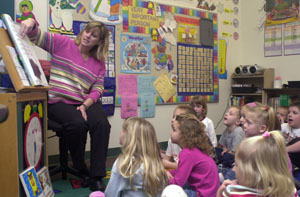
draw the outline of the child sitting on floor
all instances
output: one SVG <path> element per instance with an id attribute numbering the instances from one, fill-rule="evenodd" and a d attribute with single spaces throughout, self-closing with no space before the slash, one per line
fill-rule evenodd
<path id="1" fill-rule="evenodd" d="M 154 128 L 147 120 L 136 117 L 131 117 L 124 122 L 120 136 L 120 143 L 122 146 L 122 152 L 114 163 L 111 172 L 111 177 L 105 191 L 105 197 L 128 197 L 161 196 L 161 193 L 168 184 L 168 179 L 160 157 L 160 151 Z"/>
<path id="2" fill-rule="evenodd" d="M 178 160 L 181 149 L 178 145 L 171 142 L 171 138 L 169 138 L 168 142 L 168 146 L 166 152 L 162 152 L 163 164 L 166 169 L 177 169 L 178 165 Z M 191 114 L 196 115 L 196 114 L 193 108 L 189 105 L 185 104 L 180 104 L 182 105 L 179 105 L 174 109 L 173 116 L 171 123 L 172 124 L 175 119 L 177 115 L 184 114 Z"/>
<path id="3" fill-rule="evenodd" d="M 218 164 L 220 165 L 221 164 L 223 168 L 224 167 L 230 167 L 231 169 L 233 162 L 234 164 L 234 155 L 237 147 L 243 139 L 244 137 L 244 132 L 242 128 L 240 126 L 240 119 L 241 115 L 240 111 L 240 107 L 236 106 L 231 106 L 225 114 L 223 123 L 227 127 L 221 136 L 221 137 L 219 141 L 219 145 L 223 147 L 217 147 L 216 150 L 217 155 L 218 159 Z"/>
<path id="4" fill-rule="evenodd" d="M 172 142 L 178 144 L 182 149 L 179 156 L 178 170 L 172 170 L 168 171 L 168 175 L 170 184 L 176 184 L 183 187 L 188 196 L 216 196 L 219 185 L 220 185 L 217 167 L 214 161 L 210 155 L 214 149 L 209 141 L 208 137 L 204 129 L 204 126 L 195 115 L 187 114 L 185 115 L 178 115 L 172 125 L 171 138 Z"/>
<path id="5" fill-rule="evenodd" d="M 271 197 L 277 197 L 281 196 L 292 197 L 297 197 L 297 192 L 290 172 L 289 171 L 285 142 L 280 132 L 276 131 L 269 132 L 267 131 L 260 136 L 256 136 L 248 138 L 242 141 L 237 150 L 235 156 L 235 165 L 233 169 L 236 174 L 237 180 L 234 181 L 226 180 L 219 189 L 217 197 L 228 197 L 226 196 L 235 197 L 241 196 L 254 197 L 258 196 Z"/>
<path id="6" fill-rule="evenodd" d="M 213 147 L 217 147 L 217 139 L 214 127 L 212 120 L 205 116 L 207 116 L 208 109 L 205 98 L 202 96 L 196 95 L 198 96 L 193 96 L 190 102 L 190 104 L 194 109 L 196 113 L 198 118 L 205 126 L 205 130 L 213 146 Z"/>

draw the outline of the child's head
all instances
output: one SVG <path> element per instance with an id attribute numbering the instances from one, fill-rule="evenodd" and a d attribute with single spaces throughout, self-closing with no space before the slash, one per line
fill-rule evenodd
<path id="1" fill-rule="evenodd" d="M 208 109 L 207 110 L 207 106 L 205 98 L 202 96 L 196 95 L 198 96 L 193 96 L 190 102 L 190 104 L 193 108 L 197 114 L 197 117 L 201 119 L 205 117 L 206 117 Z"/>
<path id="2" fill-rule="evenodd" d="M 240 118 L 241 116 L 240 107 L 236 106 L 231 106 L 225 114 L 223 123 L 228 127 L 235 126 L 239 126 L 240 124 Z"/>
<path id="3" fill-rule="evenodd" d="M 185 104 L 181 104 L 179 105 L 174 109 L 172 122 L 174 121 L 177 115 L 184 114 L 192 114 L 196 116 L 197 116 L 197 115 L 192 106 Z"/>
<path id="4" fill-rule="evenodd" d="M 263 190 L 263 196 L 291 196 L 294 192 L 294 186 L 293 179 L 289 170 L 286 150 L 285 141 L 280 132 L 276 131 L 269 132 L 265 132 L 262 136 L 257 136 L 245 139 L 241 143 L 238 147 L 235 156 L 235 166 L 233 169 L 235 172 L 238 184 L 248 187 Z"/>
<path id="5" fill-rule="evenodd" d="M 144 182 L 145 190 L 148 194 L 156 196 L 167 184 L 168 180 L 161 160 L 160 153 L 160 149 L 159 145 L 157 141 L 155 130 L 151 123 L 146 120 L 142 118 L 136 117 L 130 117 L 124 122 L 120 136 L 120 142 L 122 146 L 122 152 L 118 158 L 118 165 L 121 175 L 125 177 L 129 177 L 132 189 L 135 189 L 132 183 L 132 179 L 135 172 L 143 163 L 144 171 Z"/>
<path id="6" fill-rule="evenodd" d="M 172 142 L 177 144 L 182 148 L 187 148 L 192 149 L 196 147 L 204 153 L 209 155 L 213 152 L 213 148 L 207 135 L 203 123 L 195 116 L 191 114 L 186 114 L 184 115 L 180 115 L 176 116 L 176 118 L 172 126 L 173 128 L 171 132 L 171 138 Z"/>
<path id="7" fill-rule="evenodd" d="M 289 126 L 295 129 L 296 129 L 300 128 L 300 101 L 296 100 L 298 101 L 295 101 L 289 106 L 288 121 Z"/>
<path id="8" fill-rule="evenodd" d="M 279 106 L 278 108 L 277 106 L 276 113 L 276 117 L 281 121 L 279 122 L 283 123 L 287 122 L 288 112 L 288 107 L 286 106 Z"/>
<path id="9" fill-rule="evenodd" d="M 256 106 L 248 107 L 246 112 L 245 119 L 245 120 L 243 124 L 243 128 L 245 133 L 245 137 L 250 137 L 263 134 L 266 131 L 277 130 L 277 124 L 278 122 L 274 112 L 273 108 L 266 105 L 258 105 Z"/>
<path id="10" fill-rule="evenodd" d="M 240 121 L 241 125 L 243 125 L 245 121 L 245 119 L 246 113 L 248 109 L 256 106 L 263 106 L 261 103 L 257 102 L 250 102 L 252 103 L 248 103 L 242 106 L 241 109 L 241 116 Z"/>

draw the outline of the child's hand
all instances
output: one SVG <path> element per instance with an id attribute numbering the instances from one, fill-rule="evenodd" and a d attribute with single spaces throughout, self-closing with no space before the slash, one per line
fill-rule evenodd
<path id="1" fill-rule="evenodd" d="M 166 172 L 167 174 L 168 179 L 170 179 L 174 178 L 170 172 L 168 171 Z"/>
<path id="2" fill-rule="evenodd" d="M 217 197 L 221 197 L 224 190 L 226 193 L 226 187 L 229 185 L 233 185 L 237 184 L 237 181 L 235 180 L 232 181 L 228 179 L 226 180 L 225 180 L 221 186 L 219 188 L 217 193 Z M 226 194 L 227 196 L 231 196 L 227 193 Z"/>
<path id="3" fill-rule="evenodd" d="M 223 147 L 223 152 L 221 153 L 223 157 L 225 153 L 229 151 L 228 150 L 226 147 Z"/>

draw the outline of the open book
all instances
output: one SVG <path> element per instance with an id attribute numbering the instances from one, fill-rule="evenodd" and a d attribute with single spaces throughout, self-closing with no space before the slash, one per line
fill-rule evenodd
<path id="1" fill-rule="evenodd" d="M 2 14 L 2 18 L 8 30 L 9 35 L 15 47 L 18 56 L 27 76 L 31 86 L 48 86 L 48 83 L 45 76 L 39 61 L 33 49 L 33 47 L 30 41 L 26 35 L 23 39 L 20 35 L 20 25 L 15 23 L 11 18 L 10 16 L 6 14 Z M 20 74 L 19 72 L 20 78 L 25 81 L 23 81 L 24 85 L 25 86 L 29 85 L 26 81 L 25 77 Z M 15 60 L 16 55 L 14 55 L 11 49 L 9 51 L 11 58 Z M 16 65 L 17 67 L 20 65 Z"/>

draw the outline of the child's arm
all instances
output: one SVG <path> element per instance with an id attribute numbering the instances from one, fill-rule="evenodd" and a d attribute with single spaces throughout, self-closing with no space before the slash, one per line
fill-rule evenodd
<path id="1" fill-rule="evenodd" d="M 236 181 L 235 180 L 233 181 L 227 179 L 227 181 L 226 179 L 223 183 L 219 188 L 217 193 L 217 197 L 223 197 L 222 195 L 223 191 L 227 193 L 226 194 L 226 196 L 230 196 L 231 195 L 226 192 L 226 188 L 228 185 L 236 184 Z"/>
<path id="2" fill-rule="evenodd" d="M 296 152 L 300 152 L 300 141 L 297 142 L 291 145 L 287 146 L 287 152 L 292 153 Z"/>
<path id="3" fill-rule="evenodd" d="M 178 167 L 178 166 L 177 162 L 173 162 L 172 159 L 173 159 L 172 156 L 165 155 L 165 156 L 162 161 L 163 162 L 163 166 L 167 169 L 177 169 Z"/>

